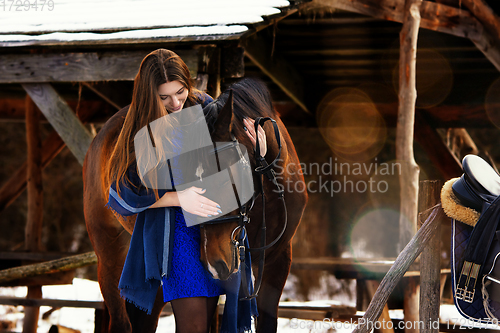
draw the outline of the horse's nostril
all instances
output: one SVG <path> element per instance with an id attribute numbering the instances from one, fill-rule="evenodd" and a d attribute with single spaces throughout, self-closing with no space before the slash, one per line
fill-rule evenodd
<path id="1" fill-rule="evenodd" d="M 216 270 L 220 279 L 223 280 L 227 280 L 230 274 L 228 266 L 226 262 L 222 260 L 217 260 L 214 266 L 214 267 Z"/>

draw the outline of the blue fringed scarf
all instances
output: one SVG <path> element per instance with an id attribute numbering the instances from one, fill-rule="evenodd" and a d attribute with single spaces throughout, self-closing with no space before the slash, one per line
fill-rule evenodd
<path id="1" fill-rule="evenodd" d="M 125 262 L 119 284 L 121 296 L 149 314 L 151 313 L 162 276 L 168 274 L 170 263 L 170 254 L 172 247 L 173 228 L 174 224 L 170 222 L 174 211 L 170 208 L 161 208 L 147 209 L 157 201 L 153 192 L 141 187 L 135 190 L 121 182 L 120 187 L 120 198 L 115 189 L 115 185 L 111 185 L 107 206 L 116 213 L 123 216 L 137 215 L 128 253 Z M 135 184 L 137 174 L 129 172 L 130 179 Z M 166 191 L 159 191 L 160 197 Z M 159 224 L 158 221 L 165 221 Z"/>

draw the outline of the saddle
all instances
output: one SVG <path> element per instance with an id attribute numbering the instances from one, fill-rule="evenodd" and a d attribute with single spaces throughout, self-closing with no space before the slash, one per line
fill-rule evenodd
<path id="1" fill-rule="evenodd" d="M 500 316 L 500 264 L 498 260 L 500 252 L 500 175 L 483 159 L 474 155 L 466 155 L 462 162 L 463 175 L 459 178 L 452 179 L 445 183 L 441 192 L 441 198 L 443 210 L 452 220 L 452 256 L 451 260 L 453 297 L 456 306 L 460 313 L 469 320 L 485 323 L 497 323 Z"/>

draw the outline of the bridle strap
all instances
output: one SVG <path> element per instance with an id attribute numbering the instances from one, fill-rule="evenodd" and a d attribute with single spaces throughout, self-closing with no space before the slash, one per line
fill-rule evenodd
<path id="1" fill-rule="evenodd" d="M 246 273 L 244 247 L 239 247 L 241 265 L 241 279 L 245 296 L 244 299 L 250 299 L 257 296 L 261 286 L 264 268 L 265 258 L 265 251 L 276 244 L 282 237 L 287 227 L 287 215 L 286 204 L 284 198 L 284 191 L 279 187 L 274 170 L 272 169 L 279 160 L 281 152 L 281 140 L 279 130 L 276 121 L 270 117 L 262 118 L 258 117 L 255 121 L 256 144 L 255 153 L 257 163 L 261 165 L 256 167 L 255 172 L 259 174 L 259 180 L 262 198 L 262 214 L 261 237 L 261 246 L 257 248 L 247 248 L 251 251 L 259 251 L 260 255 L 258 273 L 255 283 L 254 292 L 250 293 L 247 288 L 248 284 Z M 266 235 L 265 206 L 265 202 L 263 180 L 263 174 L 277 187 L 279 193 L 278 198 L 282 201 L 285 217 L 284 225 L 279 235 L 270 243 L 266 245 Z M 279 148 L 277 156 L 269 165 L 264 158 L 260 155 L 260 147 L 258 133 L 258 126 L 266 122 L 270 120 L 273 125 L 277 143 Z"/>
<path id="2" fill-rule="evenodd" d="M 281 153 L 282 146 L 281 143 L 281 139 L 279 131 L 277 124 L 275 120 L 269 117 L 259 117 L 255 119 L 254 125 L 256 136 L 256 142 L 255 153 L 256 161 L 262 165 L 256 167 L 255 172 L 262 174 L 267 174 L 276 165 L 279 160 Z M 260 154 L 260 146 L 258 132 L 258 126 L 263 124 L 267 121 L 271 121 L 274 129 L 274 133 L 277 141 L 278 147 L 278 153 L 275 159 L 268 165 L 264 158 Z M 265 165 L 262 163 L 265 162 Z"/>

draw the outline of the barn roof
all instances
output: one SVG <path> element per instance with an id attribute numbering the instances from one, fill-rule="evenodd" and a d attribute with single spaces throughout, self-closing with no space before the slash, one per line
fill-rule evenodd
<path id="1" fill-rule="evenodd" d="M 0 3 L 0 46 L 9 47 L 32 45 L 97 44 L 108 44 L 128 42 L 146 42 L 177 39 L 178 40 L 212 40 L 235 39 L 240 37 L 249 30 L 249 26 L 263 22 L 265 18 L 278 15 L 292 5 L 289 0 L 216 0 L 212 1 L 196 0 L 175 1 L 171 0 L 101 0 L 80 1 L 70 0 L 44 0 L 30 1 L 31 6 L 24 6 L 24 3 L 6 0 Z"/>

